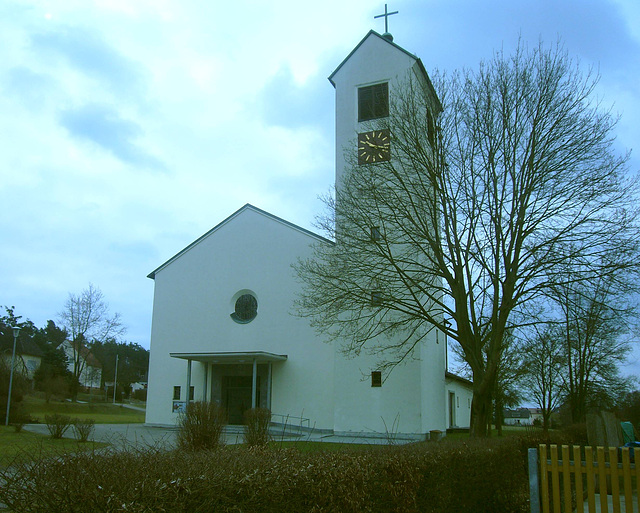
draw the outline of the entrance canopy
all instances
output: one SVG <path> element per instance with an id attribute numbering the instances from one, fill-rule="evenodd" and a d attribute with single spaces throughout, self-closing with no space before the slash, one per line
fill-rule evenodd
<path id="1" fill-rule="evenodd" d="M 190 395 L 191 391 L 192 362 L 205 363 L 204 382 L 202 400 L 207 401 L 209 376 L 212 370 L 211 366 L 216 364 L 229 365 L 243 364 L 252 366 L 252 373 L 248 377 L 251 385 L 241 386 L 236 382 L 234 386 L 226 385 L 226 393 L 223 398 L 223 403 L 229 412 L 231 423 L 241 423 L 244 410 L 248 408 L 256 408 L 259 404 L 258 399 L 258 364 L 267 364 L 268 369 L 266 393 L 266 407 L 270 409 L 271 405 L 271 399 L 270 395 L 273 363 L 287 361 L 287 355 L 281 355 L 260 351 L 251 351 L 247 352 L 215 352 L 169 353 L 171 357 L 186 360 L 187 364 L 186 389 Z M 222 392 L 225 392 L 225 380 L 222 378 Z M 187 404 L 191 399 L 187 399 Z"/>
<path id="2" fill-rule="evenodd" d="M 280 355 L 272 353 L 260 351 L 251 351 L 249 352 L 212 352 L 190 353 L 170 353 L 170 357 L 192 361 L 196 361 L 204 363 L 217 364 L 251 364 L 255 361 L 257 363 L 270 363 L 286 361 L 288 357 L 287 355 Z"/>

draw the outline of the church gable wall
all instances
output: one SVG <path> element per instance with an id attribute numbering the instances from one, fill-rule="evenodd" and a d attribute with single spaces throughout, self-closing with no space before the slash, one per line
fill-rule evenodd
<path id="1" fill-rule="evenodd" d="M 169 357 L 170 352 L 200 353 L 261 351 L 289 356 L 287 361 L 273 364 L 272 410 L 277 413 L 299 415 L 303 411 L 322 427 L 331 427 L 333 407 L 326 391 L 332 379 L 332 348 L 321 341 L 305 320 L 293 315 L 293 303 L 299 287 L 291 265 L 297 258 L 309 255 L 312 237 L 251 209 L 246 209 L 193 246 L 156 273 L 149 386 L 165 387 L 165 398 L 152 405 L 146 421 L 152 423 L 170 423 L 173 419 L 170 413 L 172 386 L 186 383 L 186 361 Z M 245 325 L 231 319 L 237 296 L 248 292 L 258 300 L 257 316 Z M 192 378 L 196 401 L 204 390 L 204 365 L 193 361 Z"/>

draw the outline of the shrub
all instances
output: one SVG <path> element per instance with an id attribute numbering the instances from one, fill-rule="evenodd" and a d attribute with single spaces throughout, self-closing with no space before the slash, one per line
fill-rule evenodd
<path id="1" fill-rule="evenodd" d="M 76 419 L 73 423 L 73 428 L 75 435 L 79 442 L 83 443 L 88 441 L 89 438 L 92 434 L 95 428 L 95 421 L 92 419 Z"/>
<path id="2" fill-rule="evenodd" d="M 25 412 L 23 407 L 21 403 L 15 404 L 15 406 L 12 402 L 11 408 L 9 414 L 9 424 L 13 426 L 16 432 L 20 432 L 25 424 L 32 422 L 32 420 L 29 414 Z M 3 416 L 2 418 L 4 422 L 4 414 L 6 410 L 3 410 Z"/>
<path id="3" fill-rule="evenodd" d="M 422 477 L 417 499 L 418 510 L 428 512 L 467 511 L 477 513 L 488 512 L 528 512 L 528 488 L 526 451 L 522 452 L 521 443 L 517 436 L 495 439 L 469 439 L 462 443 L 452 443 L 445 440 L 435 446 L 428 465 L 422 466 Z"/>
<path id="4" fill-rule="evenodd" d="M 504 439 L 412 444 L 408 446 L 323 452 L 301 452 L 295 449 L 257 451 L 234 448 L 194 452 L 179 451 L 165 452 L 151 447 L 142 451 L 108 449 L 103 453 L 77 453 L 60 458 L 37 461 L 0 471 L 0 503 L 7 504 L 12 511 L 81 511 L 85 513 L 112 511 L 146 512 L 151 511 L 298 513 L 302 511 L 335 512 L 418 513 L 487 512 L 528 513 L 528 483 L 526 468 L 527 461 L 520 451 L 518 437 L 509 437 Z"/>
<path id="5" fill-rule="evenodd" d="M 222 407 L 216 403 L 212 402 L 198 402 L 189 402 L 186 412 L 180 414 L 178 425 L 177 441 L 180 448 L 190 451 L 209 450 L 218 448 L 221 444 L 221 437 L 226 421 L 226 413 Z"/>
<path id="6" fill-rule="evenodd" d="M 579 423 L 566 426 L 560 431 L 567 440 L 563 442 L 576 445 L 588 445 L 587 427 L 586 423 Z"/>
<path id="7" fill-rule="evenodd" d="M 244 411 L 244 417 L 245 429 L 244 438 L 244 442 L 251 447 L 263 447 L 267 445 L 270 440 L 269 430 L 269 426 L 271 418 L 271 414 L 270 410 L 263 408 L 254 408 Z"/>
<path id="8" fill-rule="evenodd" d="M 9 419 L 12 426 L 13 425 L 15 432 L 21 432 L 24 425 L 31 422 L 31 417 L 27 414 L 20 410 L 15 414 L 11 415 Z"/>
<path id="9" fill-rule="evenodd" d="M 52 415 L 45 415 L 45 421 L 47 425 L 48 430 L 54 439 L 60 439 L 69 428 L 71 424 L 71 419 L 69 416 L 61 415 L 56 413 Z"/>

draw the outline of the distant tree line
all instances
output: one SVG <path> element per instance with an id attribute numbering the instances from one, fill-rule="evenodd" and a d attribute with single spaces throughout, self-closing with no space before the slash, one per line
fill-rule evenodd
<path id="1" fill-rule="evenodd" d="M 4 306 L 4 314 L 0 316 L 0 410 L 5 411 L 7 398 L 11 356 L 14 342 L 12 327 L 21 327 L 17 342 L 17 354 L 12 391 L 12 412 L 25 395 L 34 389 L 43 392 L 48 402 L 53 396 L 76 398 L 80 387 L 79 378 L 85 364 L 80 351 L 74 350 L 72 362 L 61 346 L 66 341 L 73 342 L 77 348 L 83 347 L 92 354 L 102 367 L 101 389 L 105 388 L 105 382 L 114 382 L 116 355 L 118 355 L 118 388 L 128 395 L 132 383 L 146 380 L 150 352 L 138 344 L 119 340 L 113 336 L 102 339 L 101 334 L 122 333 L 118 316 L 108 316 L 107 309 L 103 308 L 99 317 L 93 317 L 91 322 L 99 324 L 103 318 L 108 318 L 112 329 L 100 330 L 95 326 L 75 324 L 75 330 L 68 327 L 70 318 L 77 319 L 82 308 L 74 312 L 70 310 L 71 299 L 65 306 L 68 317 L 60 313 L 60 325 L 49 319 L 43 328 L 38 328 L 32 321 L 15 314 L 15 307 Z M 40 364 L 29 380 L 23 353 L 40 357 Z M 102 299 L 100 291 L 91 286 L 77 297 L 88 297 Z M 91 306 L 95 307 L 95 300 Z"/>

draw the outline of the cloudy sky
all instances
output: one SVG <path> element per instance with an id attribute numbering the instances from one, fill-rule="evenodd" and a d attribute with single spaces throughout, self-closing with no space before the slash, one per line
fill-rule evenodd
<path id="1" fill-rule="evenodd" d="M 91 282 L 102 290 L 113 311 L 120 312 L 127 329 L 126 340 L 149 347 L 153 285 L 147 274 L 247 202 L 309 229 L 323 205 L 316 197 L 328 191 L 334 178 L 334 90 L 326 78 L 370 29 L 384 32 L 384 21 L 372 18 L 384 11 L 384 3 L 361 0 L 309 2 L 286 0 L 41 0 L 1 0 L 0 13 L 0 305 L 15 305 L 16 312 L 41 327 L 61 310 L 69 292 L 78 293 Z M 388 8 L 400 12 L 388 21 L 396 43 L 420 57 L 428 71 L 475 67 L 497 50 L 512 51 L 519 37 L 531 45 L 562 40 L 568 52 L 586 67 L 594 66 L 602 77 L 597 91 L 605 105 L 621 115 L 616 144 L 620 151 L 640 146 L 640 1 L 636 0 L 398 0 Z M 632 153 L 631 170 L 640 170 L 640 156 Z"/>

